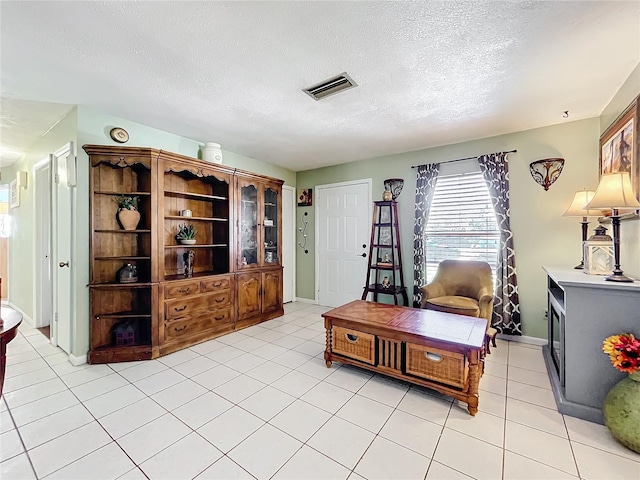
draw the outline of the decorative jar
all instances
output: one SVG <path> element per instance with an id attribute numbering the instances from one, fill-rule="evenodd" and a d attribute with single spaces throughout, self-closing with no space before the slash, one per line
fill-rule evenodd
<path id="1" fill-rule="evenodd" d="M 630 374 L 615 385 L 606 396 L 603 408 L 603 412 L 605 424 L 609 429 L 614 437 L 622 444 L 634 451 L 640 454 L 640 370 Z"/>
<path id="2" fill-rule="evenodd" d="M 202 150 L 202 159 L 212 163 L 221 164 L 223 159 L 221 145 L 217 143 L 210 142 L 206 142 Z"/>

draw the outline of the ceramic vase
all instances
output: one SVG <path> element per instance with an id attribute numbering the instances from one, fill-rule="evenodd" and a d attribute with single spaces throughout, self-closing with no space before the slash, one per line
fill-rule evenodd
<path id="1" fill-rule="evenodd" d="M 139 211 L 135 210 L 124 209 L 120 209 L 117 214 L 118 221 L 124 230 L 135 230 L 140 220 L 140 215 Z"/>
<path id="2" fill-rule="evenodd" d="M 223 159 L 222 152 L 220 144 L 215 143 L 211 142 L 207 142 L 202 150 L 202 159 L 209 162 L 214 163 L 221 164 Z"/>
<path id="3" fill-rule="evenodd" d="M 640 454 L 640 371 L 637 371 L 622 380 L 615 385 L 606 396 L 603 408 L 603 412 L 605 424 L 609 429 L 613 436 L 622 444 L 634 451 Z"/>

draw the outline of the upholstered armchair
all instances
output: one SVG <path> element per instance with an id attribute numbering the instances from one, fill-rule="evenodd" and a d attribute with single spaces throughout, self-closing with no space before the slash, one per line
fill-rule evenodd
<path id="1" fill-rule="evenodd" d="M 434 280 L 421 288 L 422 296 L 421 308 L 450 313 L 488 319 L 487 340 L 491 340 L 493 346 L 496 347 L 495 338 L 497 332 L 491 325 L 494 298 L 493 293 L 493 274 L 490 266 L 487 262 L 473 261 L 444 260 L 439 264 Z M 487 351 L 489 351 L 487 342 Z"/>

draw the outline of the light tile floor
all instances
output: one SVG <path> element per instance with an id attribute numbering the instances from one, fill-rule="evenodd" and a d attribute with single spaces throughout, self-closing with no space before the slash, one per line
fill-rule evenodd
<path id="1" fill-rule="evenodd" d="M 0 476 L 3 480 L 40 478 L 57 479 L 282 479 L 571 479 L 640 479 L 640 456 L 616 443 L 603 426 L 561 415 L 556 410 L 540 348 L 502 340 L 487 359 L 486 371 L 480 383 L 480 410 L 476 417 L 468 416 L 465 405 L 432 391 L 382 377 L 354 367 L 337 364 L 327 370 L 322 358 L 325 342 L 321 307 L 295 303 L 285 305 L 285 316 L 152 361 L 75 367 L 35 329 L 22 324 L 18 337 L 9 345 L 4 397 L 0 404 Z"/>

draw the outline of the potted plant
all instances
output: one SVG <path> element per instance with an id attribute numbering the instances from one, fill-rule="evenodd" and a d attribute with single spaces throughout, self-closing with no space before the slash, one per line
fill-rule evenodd
<path id="1" fill-rule="evenodd" d="M 614 386 L 607 395 L 602 409 L 605 424 L 618 441 L 635 452 L 640 453 L 640 340 L 636 339 L 630 332 L 617 335 L 613 335 L 605 339 L 603 343 L 603 351 L 608 354 L 613 365 L 617 370 L 630 374 Z"/>
<path id="2" fill-rule="evenodd" d="M 188 225 L 185 223 L 178 225 L 178 231 L 175 237 L 177 241 L 181 244 L 192 245 L 196 243 L 195 234 L 196 236 L 196 231 L 193 225 Z"/>
<path id="3" fill-rule="evenodd" d="M 119 196 L 115 199 L 118 205 L 117 218 L 118 222 L 124 230 L 135 230 L 140 220 L 140 215 L 138 208 L 139 196 L 132 196 L 122 195 L 124 196 Z"/>

